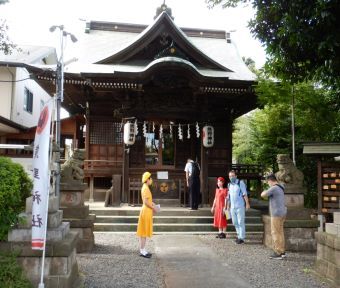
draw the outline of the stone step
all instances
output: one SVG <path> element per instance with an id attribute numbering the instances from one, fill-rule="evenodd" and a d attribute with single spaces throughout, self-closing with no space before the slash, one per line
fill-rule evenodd
<path id="1" fill-rule="evenodd" d="M 212 226 L 213 218 L 209 207 L 204 207 L 193 211 L 183 207 L 161 206 L 161 211 L 154 215 L 154 232 L 157 233 L 216 233 L 216 228 Z M 121 207 L 104 207 L 103 203 L 95 203 L 90 206 L 90 214 L 96 214 L 96 220 L 94 226 L 94 231 L 99 232 L 113 232 L 117 233 L 128 232 L 132 233 L 136 231 L 141 206 L 134 207 L 125 205 Z M 246 228 L 247 232 L 258 232 L 262 233 L 263 229 L 261 210 L 249 209 L 246 213 Z M 228 231 L 234 232 L 236 230 L 229 219 Z"/>
<path id="2" fill-rule="evenodd" d="M 104 207 L 102 208 L 90 208 L 90 213 L 99 216 L 105 216 L 103 215 L 112 216 L 138 216 L 140 212 L 141 207 L 130 207 L 126 208 L 122 207 Z M 161 212 L 157 214 L 160 216 L 212 216 L 210 208 L 203 208 L 196 210 L 189 210 L 185 208 L 165 207 L 161 207 Z M 246 210 L 246 217 L 261 217 L 261 211 L 253 209 Z"/>
<path id="3" fill-rule="evenodd" d="M 168 207 L 178 207 L 180 206 L 180 202 L 179 199 L 153 199 L 153 202 L 157 204 L 160 204 L 161 206 Z"/>
<path id="4" fill-rule="evenodd" d="M 191 232 L 184 231 L 178 232 L 180 231 L 168 232 L 156 232 L 154 231 L 153 235 L 161 235 L 165 234 L 170 235 L 215 235 L 219 232 L 216 230 L 212 231 L 205 231 L 201 232 L 197 231 L 189 231 Z M 262 243 L 263 239 L 263 231 L 246 231 L 246 238 L 249 239 L 255 239 Z M 107 231 L 103 232 L 99 231 L 98 232 L 94 232 L 94 234 L 104 234 L 102 233 L 108 234 L 113 233 L 111 234 L 124 235 L 130 235 L 133 237 L 137 236 L 136 235 L 136 231 L 117 231 Z M 236 231 L 227 231 L 226 234 L 226 238 L 230 238 L 235 239 L 237 234 Z"/>
<path id="5" fill-rule="evenodd" d="M 198 233 L 211 232 L 216 231 L 216 228 L 211 225 L 213 224 L 206 224 L 202 223 L 198 224 L 194 223 L 155 223 L 153 227 L 155 232 L 200 232 Z M 99 232 L 99 231 L 104 232 L 128 232 L 128 231 L 132 232 L 137 230 L 137 223 L 94 223 L 94 231 Z M 246 231 L 251 232 L 259 232 L 263 231 L 263 223 L 250 223 L 246 225 Z M 235 231 L 234 225 L 230 224 L 227 227 L 227 231 Z"/>
<path id="6" fill-rule="evenodd" d="M 170 223 L 193 223 L 200 224 L 198 223 L 213 224 L 213 217 L 211 216 L 157 216 L 153 216 L 153 222 L 158 224 L 165 223 L 163 224 Z M 101 215 L 96 217 L 96 223 L 138 223 L 138 215 L 134 216 Z M 246 217 L 246 223 L 262 223 L 261 217 L 254 216 Z M 227 222 L 231 223 L 231 219 Z"/>

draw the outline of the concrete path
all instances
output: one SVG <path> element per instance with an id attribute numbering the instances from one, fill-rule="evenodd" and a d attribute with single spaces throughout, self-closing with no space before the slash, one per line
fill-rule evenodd
<path id="1" fill-rule="evenodd" d="M 184 288 L 193 287 L 197 288 L 220 287 L 225 287 L 240 288 L 251 287 L 251 285 L 244 280 L 238 277 L 234 272 L 233 267 L 228 266 L 221 261 L 212 249 L 201 241 L 197 236 L 189 235 L 156 235 L 152 238 L 155 245 L 155 253 L 165 277 L 165 283 L 167 288 Z"/>

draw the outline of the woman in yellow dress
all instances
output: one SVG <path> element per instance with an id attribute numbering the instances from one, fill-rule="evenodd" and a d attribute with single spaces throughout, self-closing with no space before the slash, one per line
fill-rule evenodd
<path id="1" fill-rule="evenodd" d="M 142 177 L 142 181 L 143 185 L 141 191 L 141 196 L 143 201 L 143 205 L 139 217 L 137 229 L 137 236 L 140 237 L 140 256 L 147 258 L 151 258 L 152 254 L 147 252 L 145 248 L 146 241 L 146 237 L 151 237 L 153 233 L 153 213 L 155 210 L 155 203 L 152 202 L 152 195 L 149 187 L 152 183 L 151 172 L 145 172 Z"/>

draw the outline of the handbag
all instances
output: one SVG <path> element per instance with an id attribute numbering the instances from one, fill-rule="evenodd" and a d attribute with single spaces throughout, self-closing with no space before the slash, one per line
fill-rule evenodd
<path id="1" fill-rule="evenodd" d="M 225 212 L 226 218 L 227 220 L 231 219 L 231 217 L 230 210 L 226 209 Z"/>

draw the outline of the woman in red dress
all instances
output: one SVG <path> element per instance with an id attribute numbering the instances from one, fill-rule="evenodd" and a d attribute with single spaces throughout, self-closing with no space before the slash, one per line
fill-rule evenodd
<path id="1" fill-rule="evenodd" d="M 211 213 L 214 214 L 214 221 L 213 226 L 218 228 L 219 230 L 219 234 L 215 237 L 218 238 L 226 238 L 226 233 L 225 235 L 227 224 L 227 222 L 225 214 L 226 204 L 226 199 L 228 195 L 228 191 L 227 188 L 224 188 L 225 179 L 222 177 L 218 177 L 217 182 L 217 186 L 215 194 L 215 198 L 211 209 Z"/>

